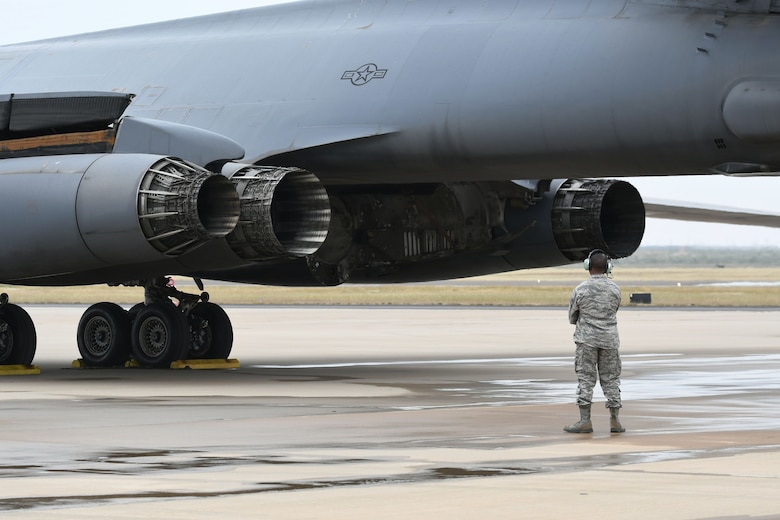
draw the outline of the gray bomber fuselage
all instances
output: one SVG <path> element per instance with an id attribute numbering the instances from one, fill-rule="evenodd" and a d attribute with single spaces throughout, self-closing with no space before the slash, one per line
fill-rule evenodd
<path id="1" fill-rule="evenodd" d="M 723 106 L 734 87 L 746 82 L 780 82 L 780 15 L 724 14 L 715 10 L 619 0 L 595 0 L 591 2 L 517 1 L 372 1 L 338 0 L 289 4 L 0 48 L 0 92 L 115 91 L 137 94 L 126 114 L 177 122 L 207 129 L 232 138 L 247 149 L 246 161 L 308 168 L 327 184 L 687 174 L 711 173 L 718 165 L 747 164 L 762 170 L 779 169 L 778 129 L 770 127 L 764 135 L 746 137 L 727 125 Z"/>
<path id="2" fill-rule="evenodd" d="M 90 306 L 80 318 L 76 335 L 83 366 L 117 366 L 131 358 L 144 367 L 166 367 L 179 358 L 227 359 L 234 339 L 229 317 L 204 294 L 186 294 L 170 286 L 168 275 L 268 284 L 313 286 L 439 280 L 583 261 L 596 248 L 617 259 L 629 256 L 641 245 L 647 209 L 638 191 L 626 181 L 602 177 L 722 173 L 747 174 L 780 172 L 780 0 L 315 0 L 0 48 L 0 282 L 30 285 L 120 284 L 144 287 L 143 303 L 126 310 L 108 301 Z M 3 293 L 0 297 L 0 364 L 31 365 L 38 346 L 31 316 Z"/>

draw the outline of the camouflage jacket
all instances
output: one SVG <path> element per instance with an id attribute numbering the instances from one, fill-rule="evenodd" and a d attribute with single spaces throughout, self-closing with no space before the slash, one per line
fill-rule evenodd
<path id="1" fill-rule="evenodd" d="M 619 287 L 605 275 L 601 274 L 591 276 L 575 288 L 572 293 L 569 306 L 569 320 L 571 324 L 575 324 L 574 341 L 579 344 L 595 347 L 615 349 L 619 348 L 619 339 L 616 315 L 620 305 L 621 297 Z"/>

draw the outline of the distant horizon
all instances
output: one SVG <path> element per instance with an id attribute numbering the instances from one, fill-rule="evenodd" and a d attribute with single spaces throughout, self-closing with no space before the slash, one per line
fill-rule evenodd
<path id="1" fill-rule="evenodd" d="M 626 258 L 616 260 L 616 266 L 669 268 L 674 267 L 707 267 L 730 268 L 738 267 L 761 268 L 780 268 L 780 248 L 774 247 L 734 247 L 712 246 L 641 246 L 634 254 Z"/>

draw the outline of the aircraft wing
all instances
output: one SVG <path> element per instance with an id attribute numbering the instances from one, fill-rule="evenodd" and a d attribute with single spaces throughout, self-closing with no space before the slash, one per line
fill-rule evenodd
<path id="1" fill-rule="evenodd" d="M 727 224 L 780 228 L 780 213 L 776 213 L 694 203 L 686 203 L 659 199 L 643 198 L 647 218 L 653 218 L 686 221 Z"/>

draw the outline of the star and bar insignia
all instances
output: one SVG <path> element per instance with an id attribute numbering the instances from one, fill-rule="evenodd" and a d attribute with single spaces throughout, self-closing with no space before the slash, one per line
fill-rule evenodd
<path id="1" fill-rule="evenodd" d="M 340 79 L 345 80 L 349 80 L 354 86 L 362 86 L 375 79 L 381 79 L 385 77 L 388 71 L 387 69 L 380 69 L 375 63 L 368 63 L 354 70 L 345 71 Z"/>

